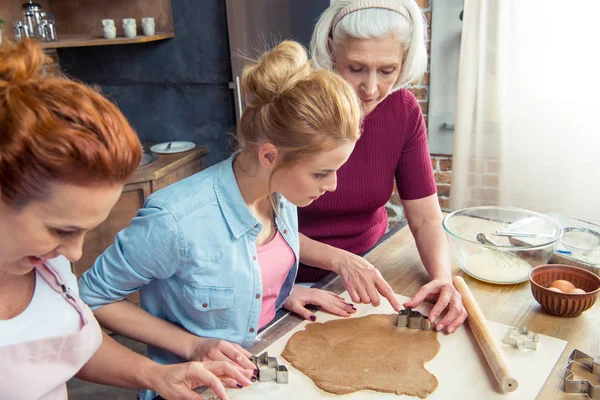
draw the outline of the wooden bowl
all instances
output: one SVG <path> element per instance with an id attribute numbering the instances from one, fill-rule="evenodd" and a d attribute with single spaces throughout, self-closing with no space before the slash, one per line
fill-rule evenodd
<path id="1" fill-rule="evenodd" d="M 600 290 L 600 277 L 585 269 L 573 266 L 558 264 L 548 264 L 536 267 L 531 270 L 529 277 L 533 296 L 545 311 L 553 315 L 564 317 L 575 317 L 593 306 L 599 296 Z M 547 289 L 556 279 L 566 280 L 572 283 L 578 288 L 582 289 L 588 293 L 583 294 L 572 294 L 555 292 Z"/>

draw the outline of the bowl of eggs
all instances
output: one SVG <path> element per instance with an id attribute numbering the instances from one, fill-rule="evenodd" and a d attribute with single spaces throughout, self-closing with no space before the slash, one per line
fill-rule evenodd
<path id="1" fill-rule="evenodd" d="M 533 296 L 547 313 L 563 317 L 576 317 L 594 305 L 600 292 L 600 277 L 591 272 L 579 267 L 559 264 L 548 264 L 533 268 L 529 274 L 530 283 Z"/>

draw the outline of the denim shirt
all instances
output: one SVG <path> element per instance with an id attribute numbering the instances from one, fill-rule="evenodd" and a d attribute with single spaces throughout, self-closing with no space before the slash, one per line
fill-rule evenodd
<path id="1" fill-rule="evenodd" d="M 232 169 L 233 157 L 152 194 L 129 226 L 117 234 L 115 241 L 95 262 L 93 268 L 85 272 L 79 282 L 80 297 L 93 309 L 118 301 L 139 290 L 142 308 L 153 315 L 176 324 L 199 336 L 223 339 L 246 347 L 252 345 L 257 333 L 262 302 L 262 279 L 257 257 L 256 239 L 262 227 L 244 202 Z M 289 296 L 297 273 L 299 254 L 299 238 L 296 207 L 279 194 L 275 196 L 278 213 L 275 219 L 277 228 L 295 254 L 296 260 L 286 279 L 276 302 L 277 310 Z M 169 364 L 183 361 L 177 356 L 159 348 L 148 346 L 147 355 L 160 364 Z"/>

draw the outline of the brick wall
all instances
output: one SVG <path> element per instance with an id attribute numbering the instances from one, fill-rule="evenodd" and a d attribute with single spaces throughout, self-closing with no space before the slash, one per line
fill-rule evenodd
<path id="1" fill-rule="evenodd" d="M 452 173 L 452 155 L 431 154 L 432 165 L 436 181 L 439 201 L 442 208 L 448 208 Z M 421 79 L 411 84 L 408 89 L 413 93 L 418 100 L 422 110 L 426 126 L 428 121 L 429 77 L 429 63 L 427 71 Z M 388 213 L 388 228 L 391 229 L 400 223 L 405 217 L 396 186 L 394 186 L 394 190 L 390 201 L 385 205 Z M 428 55 L 430 54 L 431 20 L 431 8 L 430 4 L 432 0 L 416 0 L 424 14 L 427 22 L 427 37 L 428 39 L 426 43 Z M 480 193 L 483 195 L 488 195 L 488 193 Z"/>
<path id="2" fill-rule="evenodd" d="M 437 191 L 440 207 L 445 208 L 449 208 L 449 199 L 452 177 L 452 155 L 435 154 L 431 154 L 433 170 L 437 186 Z"/>
<path id="3" fill-rule="evenodd" d="M 467 206 L 481 206 L 498 205 L 499 201 L 500 193 L 498 189 L 499 183 L 499 171 L 500 165 L 498 160 L 493 158 L 489 158 L 480 161 L 481 164 L 477 165 L 474 160 L 470 161 L 468 180 L 470 193 Z"/>

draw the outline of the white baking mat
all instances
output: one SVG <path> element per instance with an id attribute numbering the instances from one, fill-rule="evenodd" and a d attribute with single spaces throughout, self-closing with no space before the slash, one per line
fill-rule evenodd
<path id="1" fill-rule="evenodd" d="M 502 340 L 509 327 L 505 325 L 488 321 L 490 327 L 506 356 L 511 373 L 520 384 L 515 392 L 504 394 L 497 391 L 492 375 L 469 330 L 464 325 L 451 335 L 437 334 L 442 347 L 440 353 L 424 366 L 438 378 L 439 386 L 427 399 L 534 399 L 540 391 L 566 346 L 566 341 L 547 336 L 541 335 L 538 350 L 526 349 L 519 351 L 508 345 L 503 344 Z M 370 391 L 360 391 L 344 395 L 336 395 L 325 392 L 316 386 L 312 380 L 290 365 L 281 355 L 284 348 L 290 337 L 296 332 L 303 329 L 309 321 L 305 321 L 266 349 L 270 356 L 277 356 L 278 362 L 287 366 L 289 370 L 289 384 L 278 384 L 274 382 L 259 382 L 240 390 L 230 389 L 228 394 L 232 400 L 279 399 L 292 400 L 326 398 L 343 400 L 350 399 L 418 399 L 418 397 L 400 396 Z M 354 317 L 359 317 L 379 313 L 395 313 L 387 301 L 382 301 L 381 305 L 376 308 L 369 305 L 355 305 L 358 310 Z M 317 312 L 317 323 L 339 318 L 324 312 Z M 431 305 L 425 304 L 416 309 L 426 315 L 430 311 Z M 402 305 L 410 298 L 396 295 Z M 344 298 L 349 299 L 348 294 L 344 293 Z"/>

